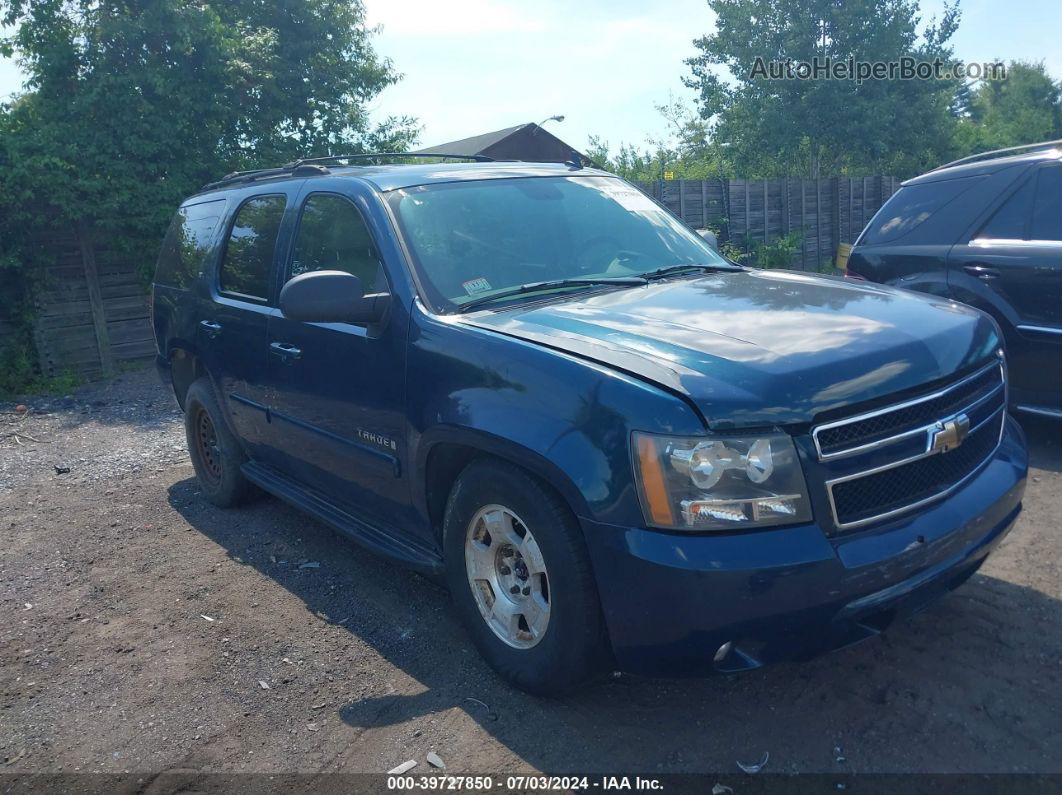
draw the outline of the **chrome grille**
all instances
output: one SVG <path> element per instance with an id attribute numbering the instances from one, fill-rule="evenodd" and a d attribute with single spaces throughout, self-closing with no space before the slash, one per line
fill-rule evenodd
<path id="1" fill-rule="evenodd" d="M 812 433 L 819 459 L 827 467 L 826 490 L 837 531 L 844 531 L 905 512 L 944 496 L 974 474 L 993 454 L 1001 438 L 1006 405 L 1005 377 L 1002 362 L 994 362 L 940 390 L 879 409 L 814 427 Z"/>
<path id="2" fill-rule="evenodd" d="M 1000 364 L 994 363 L 945 388 L 917 398 L 845 419 L 817 426 L 812 433 L 821 461 L 852 455 L 887 444 L 896 438 L 925 432 L 939 421 L 975 404 L 979 401 L 1002 395 L 1004 386 L 1003 370 Z"/>
<path id="3" fill-rule="evenodd" d="M 848 524 L 921 503 L 960 482 L 975 470 L 992 453 L 998 442 L 998 428 L 990 422 L 969 435 L 962 445 L 945 455 L 934 455 L 917 459 L 913 462 L 854 479 L 832 484 L 832 494 L 838 523 Z"/>

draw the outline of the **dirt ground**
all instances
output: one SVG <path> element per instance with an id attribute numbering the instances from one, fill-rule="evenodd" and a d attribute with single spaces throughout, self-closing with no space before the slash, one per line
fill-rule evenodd
<path id="1" fill-rule="evenodd" d="M 735 677 L 670 682 L 619 676 L 562 701 L 537 700 L 496 680 L 467 641 L 440 587 L 371 556 L 316 522 L 270 498 L 234 512 L 218 510 L 198 498 L 176 404 L 148 370 L 62 398 L 27 400 L 28 414 L 0 405 L 0 607 L 0 771 L 157 771 L 176 768 L 232 772 L 383 772 L 410 758 L 426 773 L 425 754 L 435 750 L 451 773 L 576 772 L 737 772 L 736 763 L 770 758 L 765 771 L 838 773 L 855 771 L 1062 772 L 1062 425 L 1026 421 L 1035 466 L 1019 524 L 977 577 L 946 599 L 880 638 L 808 663 L 783 665 Z"/>

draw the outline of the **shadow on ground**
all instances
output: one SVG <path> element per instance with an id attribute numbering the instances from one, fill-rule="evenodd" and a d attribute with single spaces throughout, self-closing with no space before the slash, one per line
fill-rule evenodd
<path id="1" fill-rule="evenodd" d="M 1025 432 L 1030 454 L 1030 463 L 1032 467 L 1054 472 L 1062 472 L 1062 420 L 1056 420 L 1025 414 L 1015 414 Z"/>
<path id="2" fill-rule="evenodd" d="M 359 730 L 390 727 L 456 707 L 468 713 L 489 736 L 534 767 L 550 772 L 735 770 L 735 761 L 756 761 L 769 751 L 772 772 L 849 771 L 1062 771 L 1062 731 L 1056 707 L 1062 700 L 1062 603 L 1037 590 L 982 574 L 926 611 L 870 641 L 807 663 L 783 665 L 735 677 L 670 681 L 621 676 L 592 685 L 563 700 L 536 700 L 501 683 L 478 657 L 455 618 L 443 588 L 378 559 L 319 524 L 270 498 L 239 511 L 220 511 L 202 503 L 191 478 L 171 487 L 170 503 L 197 530 L 301 599 L 309 615 L 342 627 L 422 685 L 419 692 L 370 697 L 342 707 L 338 717 Z M 1038 424 L 1027 427 L 1037 466 L 1049 469 L 1059 466 L 1058 431 Z M 328 580 L 270 561 L 270 553 L 297 547 L 307 559 L 327 561 Z M 1007 555 L 1007 544 L 1020 544 L 1021 524 L 996 554 Z"/>

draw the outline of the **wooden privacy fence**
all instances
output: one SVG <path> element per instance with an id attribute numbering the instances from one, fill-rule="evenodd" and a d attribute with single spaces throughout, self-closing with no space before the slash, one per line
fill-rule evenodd
<path id="1" fill-rule="evenodd" d="M 41 286 L 37 292 L 34 341 L 42 374 L 52 376 L 71 371 L 85 378 L 110 372 L 123 362 L 150 357 L 155 350 L 149 315 L 149 293 L 133 262 L 117 252 L 95 242 L 89 229 L 83 225 L 57 232 L 47 241 L 51 261 L 45 266 Z"/>
<path id="2" fill-rule="evenodd" d="M 791 232 L 799 232 L 801 239 L 800 252 L 792 267 L 814 271 L 827 262 L 832 262 L 839 244 L 853 242 L 876 211 L 899 188 L 899 180 L 888 176 L 836 177 L 816 179 L 788 178 L 764 180 L 727 179 L 659 181 L 641 184 L 642 188 L 693 227 L 722 229 L 722 239 L 747 249 L 755 242 L 769 243 Z"/>

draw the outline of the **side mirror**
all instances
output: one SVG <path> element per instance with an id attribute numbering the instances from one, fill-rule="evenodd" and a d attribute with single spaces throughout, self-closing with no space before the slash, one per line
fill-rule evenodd
<path id="1" fill-rule="evenodd" d="M 697 232 L 713 250 L 719 252 L 718 240 L 716 235 L 711 229 L 698 229 Z"/>
<path id="2" fill-rule="evenodd" d="M 296 276 L 287 282 L 281 290 L 279 302 L 280 309 L 285 317 L 305 322 L 344 322 L 358 324 L 371 324 L 382 320 L 390 300 L 388 292 L 365 295 L 360 278 L 342 271 L 315 271 Z"/>

